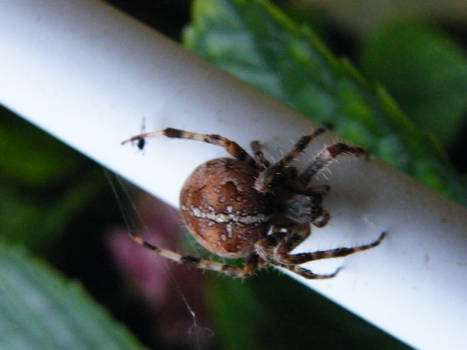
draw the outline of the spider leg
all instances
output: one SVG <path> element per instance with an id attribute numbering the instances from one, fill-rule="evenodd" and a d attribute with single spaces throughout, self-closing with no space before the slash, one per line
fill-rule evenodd
<path id="1" fill-rule="evenodd" d="M 151 250 L 156 254 L 180 264 L 187 265 L 200 269 L 220 272 L 233 277 L 239 277 L 244 278 L 253 275 L 257 268 L 259 263 L 259 258 L 257 254 L 253 253 L 247 257 L 246 263 L 243 268 L 208 260 L 190 256 L 185 256 L 168 249 L 158 247 L 146 241 L 142 238 L 132 233 L 129 233 L 130 237 L 137 243 L 147 249 Z"/>
<path id="2" fill-rule="evenodd" d="M 372 248 L 378 246 L 384 238 L 387 232 L 382 232 L 378 239 L 371 243 L 358 246 L 354 247 L 345 247 L 333 249 L 312 252 L 292 254 L 286 253 L 282 253 L 280 258 L 275 258 L 284 264 L 295 265 L 299 265 L 311 261 L 330 258 L 341 257 L 347 256 L 354 253 Z"/>
<path id="3" fill-rule="evenodd" d="M 278 246 L 278 249 L 284 249 L 288 252 L 294 249 L 307 238 L 311 235 L 311 227 L 309 223 L 305 223 L 290 227 L 287 231 L 285 235 Z"/>
<path id="4" fill-rule="evenodd" d="M 255 243 L 255 250 L 261 258 L 271 264 L 278 265 L 282 265 L 283 256 L 295 248 L 307 238 L 311 233 L 311 227 L 309 223 L 306 223 L 293 226 L 286 229 L 279 227 L 274 227 L 273 232 L 269 235 L 261 239 Z"/>
<path id="5" fill-rule="evenodd" d="M 359 147 L 350 146 L 344 143 L 337 143 L 327 147 L 320 151 L 316 156 L 310 165 L 299 175 L 298 180 L 300 184 L 304 187 L 306 187 L 310 181 L 312 177 L 325 168 L 336 159 L 336 157 L 342 154 L 352 154 L 356 156 L 359 156 L 367 154 L 365 150 Z"/>
<path id="6" fill-rule="evenodd" d="M 287 233 L 282 235 L 282 237 L 273 237 L 269 236 L 261 240 L 255 244 L 255 248 L 259 256 L 264 260 L 270 264 L 285 268 L 302 276 L 309 279 L 325 279 L 334 277 L 339 272 L 340 268 L 330 274 L 316 274 L 309 270 L 298 266 L 304 263 L 315 260 L 328 258 L 341 257 L 349 255 L 357 252 L 375 247 L 380 244 L 386 234 L 384 231 L 377 240 L 369 244 L 353 247 L 332 249 L 307 253 L 290 254 L 288 249 L 290 244 L 288 235 L 293 235 L 294 233 Z"/>
<path id="7" fill-rule="evenodd" d="M 254 140 L 256 141 L 252 141 L 250 145 L 254 153 L 255 159 L 259 165 L 260 164 L 263 167 L 261 168 L 266 168 L 270 166 L 270 162 L 266 159 L 263 152 L 261 148 L 261 143 L 260 145 L 259 141 Z"/>
<path id="8" fill-rule="evenodd" d="M 264 250 L 269 254 L 276 254 L 276 250 L 281 249 L 288 252 L 292 250 L 305 240 L 311 233 L 311 227 L 309 223 L 304 224 L 297 224 L 297 225 L 285 228 L 276 226 L 274 226 L 271 235 L 268 236 L 255 243 L 261 246 L 260 250 Z"/>
<path id="9" fill-rule="evenodd" d="M 325 131 L 323 128 L 319 128 L 312 133 L 301 137 L 295 145 L 293 149 L 286 154 L 282 159 L 275 163 L 270 166 L 260 173 L 255 182 L 254 186 L 257 191 L 262 192 L 266 192 L 268 187 L 273 184 L 278 180 L 278 175 L 283 174 L 283 169 L 287 167 L 311 142 L 315 137 L 321 134 Z"/>
<path id="10" fill-rule="evenodd" d="M 328 279 L 333 277 L 338 273 L 340 269 L 338 269 L 334 272 L 330 274 L 316 274 L 309 270 L 296 265 L 282 262 L 283 258 L 279 252 L 282 251 L 282 255 L 293 249 L 310 235 L 311 231 L 309 224 L 302 224 L 292 228 L 286 233 L 278 231 L 273 232 L 272 235 L 258 242 L 255 247 L 261 258 L 269 264 L 285 268 L 308 279 Z"/>
<path id="11" fill-rule="evenodd" d="M 165 136 L 171 138 L 189 139 L 207 143 L 223 147 L 227 152 L 240 161 L 244 161 L 254 167 L 258 167 L 256 161 L 239 145 L 235 142 L 222 136 L 214 134 L 204 134 L 171 128 L 164 129 L 158 130 L 151 132 L 143 133 L 122 141 L 122 144 L 135 141 L 140 145 L 144 145 L 143 140 L 150 137 Z"/>
<path id="12" fill-rule="evenodd" d="M 305 240 L 311 233 L 311 227 L 309 223 L 305 223 L 285 228 L 279 227 L 274 227 L 272 234 L 256 242 L 255 247 L 261 258 L 271 263 L 274 261 L 281 262 L 283 256 L 287 254 Z"/>
<path id="13" fill-rule="evenodd" d="M 312 222 L 315 226 L 320 228 L 323 227 L 329 222 L 330 218 L 330 213 L 325 210 L 323 210 L 322 214 L 317 218 L 312 221 Z"/>
<path id="14" fill-rule="evenodd" d="M 285 268 L 304 277 L 308 279 L 327 279 L 335 277 L 341 269 L 341 268 L 336 269 L 333 273 L 327 274 L 316 274 L 311 271 L 311 270 L 303 268 L 298 266 L 293 265 L 291 266 L 282 266 Z"/>

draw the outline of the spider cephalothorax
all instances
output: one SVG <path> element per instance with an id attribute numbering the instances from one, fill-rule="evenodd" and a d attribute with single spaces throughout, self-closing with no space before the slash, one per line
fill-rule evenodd
<path id="1" fill-rule="evenodd" d="M 271 165 L 264 156 L 258 141 L 250 143 L 254 153 L 254 159 L 236 143 L 219 135 L 194 133 L 171 128 L 138 135 L 122 142 L 137 141 L 140 145 L 145 138 L 162 135 L 174 138 L 194 139 L 224 147 L 234 158 L 220 158 L 209 161 L 197 167 L 185 182 L 180 195 L 180 208 L 182 216 L 189 230 L 200 244 L 217 255 L 229 258 L 247 258 L 243 268 L 183 255 L 158 247 L 142 240 L 139 236 L 131 235 L 138 243 L 172 260 L 204 269 L 219 271 L 233 276 L 244 277 L 251 276 L 258 267 L 270 264 L 286 268 L 308 278 L 320 279 L 334 277 L 338 271 L 331 274 L 319 275 L 299 266 L 306 262 L 319 259 L 345 256 L 350 254 L 377 246 L 384 239 L 385 233 L 372 243 L 355 247 L 334 249 L 305 253 L 293 254 L 289 253 L 310 235 L 312 223 L 319 228 L 327 224 L 330 216 L 322 206 L 323 198 L 329 190 L 329 186 L 313 186 L 309 184 L 312 177 L 325 168 L 340 154 L 352 154 L 358 156 L 365 154 L 363 149 L 342 143 L 337 143 L 325 148 L 317 154 L 309 166 L 300 173 L 289 164 L 309 145 L 313 138 L 325 131 L 321 128 L 308 135 L 301 137 L 293 149 L 277 162 Z"/>

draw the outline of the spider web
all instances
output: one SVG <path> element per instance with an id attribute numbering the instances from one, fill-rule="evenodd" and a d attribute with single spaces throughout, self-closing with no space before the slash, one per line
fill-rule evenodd
<path id="1" fill-rule="evenodd" d="M 118 176 L 104 169 L 105 176 L 110 186 L 113 195 L 118 205 L 127 233 L 133 233 L 139 236 L 145 235 L 146 237 L 151 236 L 150 229 L 147 224 L 137 205 L 134 197 L 129 189 L 127 184 Z M 210 329 L 199 324 L 199 318 L 194 306 L 188 301 L 187 297 L 177 279 L 178 278 L 173 269 L 174 263 L 161 258 L 156 261 L 150 261 L 154 264 L 158 264 L 171 288 L 175 291 L 176 297 L 180 299 L 190 319 L 190 324 L 185 333 L 189 339 L 193 341 L 196 349 L 201 349 L 204 338 L 214 336 L 214 332 Z M 143 254 L 148 254 L 148 251 L 137 245 L 128 236 L 128 242 L 133 245 Z M 188 270 L 189 273 L 194 270 Z"/>

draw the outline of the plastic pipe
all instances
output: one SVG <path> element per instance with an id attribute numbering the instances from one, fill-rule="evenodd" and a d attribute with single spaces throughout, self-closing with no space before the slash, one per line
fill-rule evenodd
<path id="1" fill-rule="evenodd" d="M 0 103 L 91 158 L 173 205 L 177 205 L 179 191 L 184 180 L 195 167 L 206 160 L 227 155 L 222 148 L 190 141 L 159 138 L 151 140 L 143 153 L 132 147 L 119 145 L 122 140 L 140 132 L 144 118 L 146 131 L 170 126 L 200 132 L 221 134 L 235 140 L 247 149 L 252 139 L 260 140 L 275 159 L 291 147 L 298 137 L 316 128 L 315 124 L 286 107 L 206 63 L 142 24 L 103 3 L 92 0 L 69 1 L 24 0 L 0 2 L 0 49 L 4 56 L 0 70 Z M 315 272 L 329 272 L 341 264 L 345 267 L 335 279 L 323 281 L 305 280 L 294 275 L 298 280 L 409 344 L 423 349 L 466 348 L 467 302 L 466 278 L 467 274 L 467 210 L 378 160 L 343 159 L 331 167 L 331 174 L 320 182 L 332 185 L 332 191 L 324 202 L 333 218 L 326 227 L 314 230 L 314 234 L 298 250 L 305 251 L 371 242 L 383 231 L 388 231 L 388 236 L 379 247 L 343 259 L 310 264 Z M 320 138 L 298 162 L 303 165 L 310 161 L 312 153 L 335 139 L 329 134 Z"/>

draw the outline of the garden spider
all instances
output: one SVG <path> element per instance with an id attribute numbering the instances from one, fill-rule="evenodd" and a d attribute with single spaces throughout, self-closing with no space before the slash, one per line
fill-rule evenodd
<path id="1" fill-rule="evenodd" d="M 137 243 L 170 260 L 205 270 L 212 270 L 236 277 L 248 277 L 254 274 L 257 268 L 272 265 L 282 267 L 309 279 L 325 279 L 334 277 L 340 269 L 330 274 L 316 274 L 300 265 L 310 261 L 344 256 L 375 247 L 381 243 L 386 233 L 382 232 L 376 241 L 364 245 L 293 254 L 289 253 L 311 234 L 311 224 L 320 227 L 326 225 L 330 217 L 329 213 L 321 207 L 323 198 L 330 189 L 328 185 L 314 186 L 309 184 L 314 175 L 327 167 L 338 155 L 345 154 L 360 156 L 367 154 L 362 148 L 350 146 L 344 143 L 336 143 L 323 149 L 317 153 L 310 165 L 301 173 L 289 164 L 310 144 L 315 137 L 323 133 L 324 129 L 320 128 L 308 135 L 301 137 L 292 150 L 277 162 L 271 164 L 265 157 L 258 141 L 251 142 L 254 158 L 235 142 L 216 134 L 203 134 L 170 128 L 141 134 L 123 141 L 122 144 L 134 141 L 144 146 L 144 140 L 149 137 L 164 136 L 171 138 L 191 139 L 223 147 L 234 158 L 220 158 L 211 160 L 197 167 L 185 182 L 180 195 L 180 208 L 183 219 L 190 232 L 200 244 L 213 253 L 225 258 L 245 258 L 244 267 L 238 267 L 218 262 L 182 255 L 176 252 L 155 246 L 136 235 L 130 234 Z"/>

